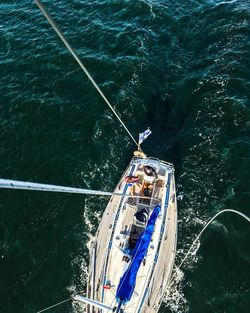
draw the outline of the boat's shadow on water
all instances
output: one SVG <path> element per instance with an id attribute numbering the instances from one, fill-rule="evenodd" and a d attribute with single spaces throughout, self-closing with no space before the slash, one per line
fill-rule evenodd
<path id="1" fill-rule="evenodd" d="M 181 164 L 181 160 L 179 150 L 178 139 L 178 135 L 181 129 L 181 114 L 177 116 L 176 111 L 176 99 L 174 95 L 169 95 L 164 98 L 159 94 L 152 95 L 152 97 L 147 107 L 146 117 L 145 124 L 150 126 L 152 131 L 152 135 L 145 143 L 144 149 L 149 156 L 154 156 L 166 161 L 173 163 L 177 172 L 177 178 Z"/>

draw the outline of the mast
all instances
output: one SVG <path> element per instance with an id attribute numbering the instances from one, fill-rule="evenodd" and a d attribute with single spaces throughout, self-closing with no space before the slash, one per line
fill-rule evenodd
<path id="1" fill-rule="evenodd" d="M 20 181 L 5 179 L 0 178 L 0 189 L 12 189 L 23 190 L 44 191 L 53 192 L 70 193 L 74 194 L 73 193 L 89 195 L 100 196 L 114 196 L 125 197 L 145 199 L 153 199 L 157 200 L 156 198 L 137 195 L 123 194 L 125 193 L 109 192 L 100 190 L 96 190 L 79 188 L 63 186 L 57 185 L 45 184 L 30 182 Z"/>

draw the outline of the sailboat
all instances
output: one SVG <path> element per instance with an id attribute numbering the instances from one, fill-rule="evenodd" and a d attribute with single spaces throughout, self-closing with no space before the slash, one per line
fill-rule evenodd
<path id="1" fill-rule="evenodd" d="M 159 308 L 174 265 L 177 237 L 177 213 L 176 196 L 173 165 L 155 158 L 151 158 L 144 156 L 135 156 L 131 161 L 123 176 L 115 189 L 115 193 L 121 192 L 127 195 L 138 193 L 144 188 L 150 186 L 151 190 L 143 189 L 143 195 L 146 190 L 150 193 L 147 198 L 111 197 L 100 223 L 92 250 L 89 272 L 88 289 L 87 296 L 92 299 L 105 304 L 109 308 L 114 309 L 114 303 L 118 303 L 115 312 L 137 313 L 142 312 L 157 312 Z M 128 181 L 130 177 L 138 177 L 139 181 L 132 184 Z M 89 306 L 87 313 L 99 312 Z"/>
<path id="2" fill-rule="evenodd" d="M 76 188 L 6 180 L 0 178 L 0 188 L 24 189 L 33 190 L 78 193 L 109 196 L 110 199 L 100 222 L 92 248 L 86 298 L 79 294 L 74 296 L 73 300 L 82 302 L 87 305 L 87 313 L 104 312 L 135 313 L 158 312 L 163 298 L 165 289 L 170 279 L 174 264 L 177 240 L 177 211 L 176 194 L 173 164 L 151 157 L 147 157 L 141 148 L 141 144 L 151 133 L 150 128 L 139 135 L 138 143 L 129 131 L 74 51 L 40 1 L 34 0 L 66 46 L 93 84 L 133 141 L 137 147 L 132 159 L 113 192 L 99 191 Z"/>

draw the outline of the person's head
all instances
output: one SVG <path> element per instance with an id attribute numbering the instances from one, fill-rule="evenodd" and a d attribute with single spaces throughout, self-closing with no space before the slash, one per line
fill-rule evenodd
<path id="1" fill-rule="evenodd" d="M 156 170 L 152 167 L 147 165 L 146 164 L 143 168 L 145 174 L 149 176 L 156 176 L 157 174 L 156 175 Z"/>
<path id="2" fill-rule="evenodd" d="M 151 196 L 152 190 L 151 188 L 147 187 L 144 189 L 144 195 L 148 197 Z"/>

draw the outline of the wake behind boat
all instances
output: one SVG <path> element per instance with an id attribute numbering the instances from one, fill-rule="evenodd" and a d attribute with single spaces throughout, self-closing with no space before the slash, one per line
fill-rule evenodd
<path id="1" fill-rule="evenodd" d="M 96 235 L 96 239 L 93 245 L 91 260 L 89 268 L 88 297 L 101 303 L 117 312 L 135 313 L 144 312 L 157 312 L 162 301 L 164 291 L 170 277 L 174 263 L 177 238 L 177 215 L 176 196 L 174 176 L 174 168 L 172 164 L 153 158 L 134 157 L 131 161 L 121 180 L 117 186 L 114 192 L 133 196 L 135 195 L 148 196 L 148 198 L 119 197 L 113 196 L 110 200 L 104 213 Z M 91 313 L 98 312 L 94 307 L 88 306 L 87 312 Z"/>
<path id="2" fill-rule="evenodd" d="M 109 192 L 28 182 L 0 179 L 0 188 L 73 193 L 101 196 L 111 196 L 99 226 L 93 246 L 89 268 L 89 273 L 87 289 L 87 297 L 77 295 L 58 303 L 38 312 L 43 312 L 72 299 L 87 304 L 87 313 L 102 312 L 132 313 L 147 312 L 158 312 L 166 288 L 170 279 L 174 263 L 177 239 L 177 215 L 176 196 L 173 165 L 155 158 L 148 158 L 140 151 L 131 161 L 120 181 L 113 193 Z"/>

